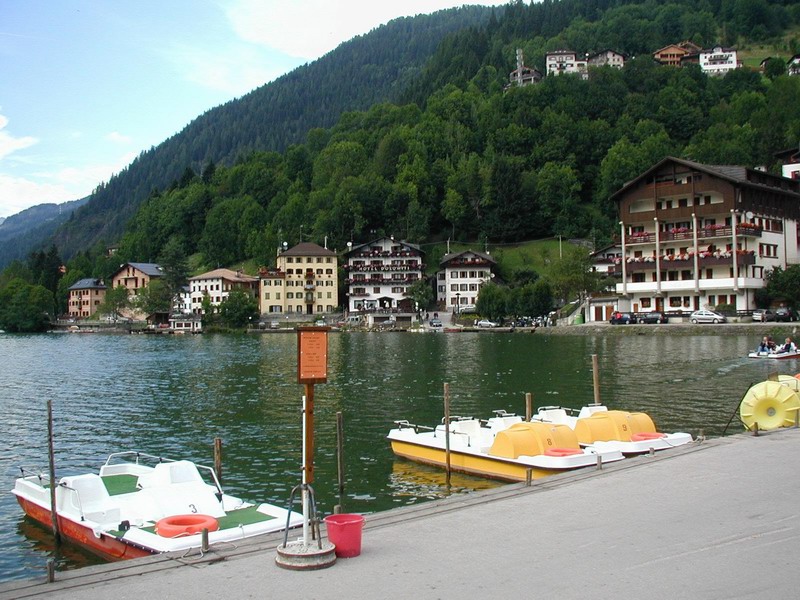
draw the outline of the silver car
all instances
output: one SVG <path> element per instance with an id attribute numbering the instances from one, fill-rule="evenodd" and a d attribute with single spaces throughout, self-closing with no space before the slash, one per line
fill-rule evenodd
<path id="1" fill-rule="evenodd" d="M 695 324 L 700 323 L 725 323 L 727 320 L 725 316 L 717 312 L 709 310 L 699 310 L 693 312 L 690 317 L 690 321 Z"/>

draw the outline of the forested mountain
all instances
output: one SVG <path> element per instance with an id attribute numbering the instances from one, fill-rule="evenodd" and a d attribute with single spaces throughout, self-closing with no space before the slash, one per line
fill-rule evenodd
<path id="1" fill-rule="evenodd" d="M 477 6 L 465 6 L 428 15 L 397 19 L 344 43 L 323 57 L 288 74 L 242 97 L 210 110 L 196 119 L 180 132 L 158 146 L 140 154 L 128 167 L 95 190 L 88 205 L 57 233 L 54 241 L 63 253 L 70 255 L 101 240 L 111 241 L 119 238 L 125 225 L 145 198 L 155 189 L 164 189 L 179 179 L 186 168 L 201 169 L 209 163 L 227 164 L 256 150 L 283 150 L 292 144 L 302 142 L 310 128 L 332 126 L 343 111 L 365 109 L 377 102 L 397 99 L 400 93 L 419 72 L 443 38 L 449 33 L 485 23 L 493 9 Z"/>
<path id="2" fill-rule="evenodd" d="M 142 156 L 99 191 L 58 234 L 59 250 L 68 256 L 81 249 L 63 281 L 83 276 L 107 277 L 110 264 L 90 242 L 117 241 L 125 228 L 115 261 L 157 261 L 170 240 L 187 254 L 199 253 L 204 266 L 215 267 L 249 259 L 269 265 L 280 242 L 313 241 L 341 249 L 347 241 L 361 242 L 386 233 L 417 242 L 449 238 L 498 244 L 554 235 L 591 237 L 599 242 L 611 234 L 616 217 L 607 197 L 624 183 L 665 156 L 674 155 L 712 164 L 774 165 L 774 152 L 796 145 L 800 136 L 800 78 L 774 74 L 769 79 L 749 69 L 739 69 L 722 78 L 708 78 L 696 65 L 680 69 L 654 64 L 649 53 L 668 43 L 689 38 L 700 45 L 746 40 L 744 33 L 770 39 L 800 21 L 800 4 L 766 0 L 678 2 L 561 0 L 528 5 L 516 1 L 501 13 L 475 12 L 486 24 L 467 27 L 445 37 L 418 77 L 408 77 L 402 102 L 372 104 L 367 110 L 344 112 L 331 128 L 310 128 L 304 142 L 268 152 L 248 142 L 225 155 L 231 163 L 205 153 L 212 140 L 230 139 L 228 148 L 236 147 L 238 127 L 221 128 L 222 123 L 249 123 L 249 110 L 259 110 L 258 95 L 299 88 L 267 86 L 249 96 L 203 115 L 183 132 Z M 611 47 L 637 54 L 621 71 L 607 67 L 591 70 L 588 81 L 570 75 L 549 77 L 535 86 L 504 90 L 517 48 L 524 48 L 527 65 L 542 68 L 545 50 L 568 47 L 583 53 Z M 387 96 L 403 91 L 393 80 L 386 84 Z M 191 145 L 206 132 L 209 138 L 201 147 Z M 410 45 L 400 32 L 394 46 Z M 304 70 L 331 59 L 337 50 Z M 241 116 L 211 119 L 230 112 Z M 280 81 L 294 82 L 292 73 Z"/>
<path id="3" fill-rule="evenodd" d="M 32 248 L 51 236 L 58 227 L 69 219 L 73 211 L 87 202 L 88 198 L 59 204 L 43 204 L 32 207 L 5 219 L 0 219 L 0 270 L 13 260 L 26 258 Z"/>
<path id="4" fill-rule="evenodd" d="M 693 38 L 704 44 L 715 42 L 739 20 L 720 28 L 717 19 L 727 24 L 723 5 L 688 3 L 622 2 L 590 3 L 567 0 L 543 5 L 514 4 L 498 19 L 446 38 L 411 92 L 417 95 L 429 85 L 436 89 L 415 104 L 377 104 L 367 111 L 346 113 L 331 130 L 312 129 L 305 144 L 290 147 L 285 153 L 256 153 L 231 167 L 221 167 L 198 178 L 190 172 L 173 188 L 152 194 L 123 237 L 121 256 L 131 260 L 154 260 L 169 239 L 178 239 L 188 253 L 200 252 L 209 267 L 251 258 L 269 264 L 280 241 L 312 240 L 341 249 L 346 241 L 362 241 L 379 234 L 392 234 L 414 242 L 446 238 L 510 242 L 553 235 L 608 238 L 616 218 L 607 198 L 624 183 L 668 154 L 715 164 L 774 165 L 774 152 L 796 144 L 800 131 L 800 77 L 776 76 L 772 81 L 749 69 L 739 69 L 722 78 L 709 78 L 695 65 L 680 69 L 656 65 L 648 54 L 669 40 Z M 619 71 L 608 67 L 593 69 L 587 82 L 576 76 L 548 77 L 539 85 L 503 91 L 515 47 L 524 47 L 534 57 L 546 48 L 602 49 L 624 43 L 627 50 L 646 49 Z M 755 2 L 770 35 L 799 18 L 797 7 Z M 548 6 L 570 24 L 550 39 L 543 36 L 548 21 L 557 32 L 560 21 L 546 18 Z M 534 37 L 523 37 L 527 22 Z"/>

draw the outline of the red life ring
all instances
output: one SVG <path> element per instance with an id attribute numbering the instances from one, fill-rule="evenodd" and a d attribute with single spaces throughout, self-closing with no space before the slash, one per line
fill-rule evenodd
<path id="1" fill-rule="evenodd" d="M 570 448 L 557 447 L 555 448 L 550 448 L 545 451 L 545 456 L 564 457 L 582 454 L 582 450 Z"/>
<path id="2" fill-rule="evenodd" d="M 193 535 L 199 533 L 205 528 L 210 532 L 219 530 L 219 524 L 216 518 L 208 515 L 198 514 L 186 514 L 184 515 L 174 515 L 159 520 L 155 526 L 155 531 L 158 535 L 163 537 L 172 538 L 183 535 Z"/>
<path id="3" fill-rule="evenodd" d="M 667 434 L 655 432 L 641 432 L 639 433 L 635 433 L 631 435 L 631 441 L 635 442 L 642 441 L 646 441 L 665 438 Z"/>

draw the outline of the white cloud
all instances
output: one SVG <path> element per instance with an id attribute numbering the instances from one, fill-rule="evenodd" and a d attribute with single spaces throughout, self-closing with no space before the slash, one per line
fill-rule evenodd
<path id="1" fill-rule="evenodd" d="M 0 160 L 12 153 L 18 150 L 32 146 L 38 142 L 36 138 L 30 136 L 26 136 L 15 138 L 4 130 L 10 120 L 0 113 Z"/>
<path id="2" fill-rule="evenodd" d="M 105 136 L 105 139 L 112 142 L 120 144 L 128 144 L 133 140 L 129 137 L 116 131 L 113 131 Z"/>
<path id="3" fill-rule="evenodd" d="M 120 156 L 113 163 L 64 168 L 53 172 L 42 172 L 23 177 L 16 177 L 0 173 L 0 216 L 10 216 L 32 206 L 45 203 L 59 203 L 79 199 L 89 195 L 100 182 L 106 181 L 113 175 L 132 162 L 136 155 L 135 151 Z"/>
<path id="4" fill-rule="evenodd" d="M 210 50 L 184 45 L 173 45 L 170 58 L 176 65 L 177 70 L 189 81 L 210 89 L 223 92 L 228 95 L 238 96 L 248 92 L 286 72 L 285 65 L 269 65 L 266 59 L 258 49 L 241 45 L 225 49 L 217 48 Z"/>
<path id="5" fill-rule="evenodd" d="M 269 47 L 306 60 L 313 60 L 333 49 L 341 43 L 400 16 L 411 16 L 463 5 L 464 1 L 434 0 L 231 0 L 226 6 L 225 12 L 236 34 L 248 42 Z M 480 3 L 486 5 L 505 4 L 508 0 L 491 0 Z"/>

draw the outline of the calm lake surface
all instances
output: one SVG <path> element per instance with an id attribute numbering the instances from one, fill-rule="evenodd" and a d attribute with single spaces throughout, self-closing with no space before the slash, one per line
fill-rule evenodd
<path id="1" fill-rule="evenodd" d="M 44 576 L 47 558 L 54 557 L 60 570 L 99 562 L 90 555 L 68 545 L 55 551 L 49 532 L 24 518 L 11 491 L 20 465 L 47 470 L 46 400 L 54 400 L 57 476 L 97 470 L 111 452 L 130 449 L 212 465 L 214 436 L 224 443 L 223 484 L 228 492 L 250 500 L 286 504 L 292 487 L 300 482 L 302 386 L 296 383 L 296 338 L 295 334 L 174 336 L 84 335 L 50 334 L 31 336 L 0 334 L 0 441 L 0 580 Z M 394 458 L 384 437 L 397 418 L 431 426 L 442 418 L 443 384 L 449 382 L 453 414 L 488 417 L 495 408 L 524 413 L 524 393 L 533 392 L 535 405 L 580 406 L 592 400 L 591 354 L 598 354 L 601 368 L 601 400 L 611 408 L 648 411 L 661 430 L 720 436 L 749 384 L 765 379 L 772 368 L 793 376 L 800 368 L 797 361 L 756 361 L 743 358 L 758 339 L 745 335 L 666 336 L 651 334 L 623 336 L 557 336 L 535 333 L 400 334 L 329 334 L 329 382 L 315 387 L 316 451 L 315 489 L 321 513 L 329 515 L 337 502 L 336 411 L 344 413 L 347 480 L 344 511 L 370 513 L 447 496 L 443 473 Z M 501 484 L 480 479 L 454 476 L 452 494 Z"/>

